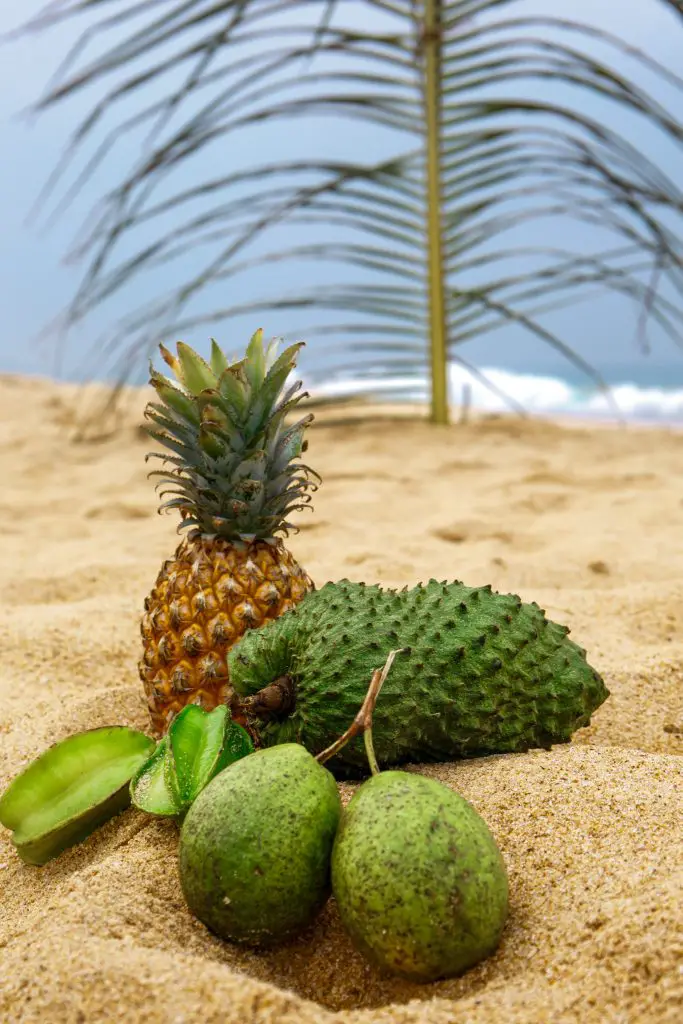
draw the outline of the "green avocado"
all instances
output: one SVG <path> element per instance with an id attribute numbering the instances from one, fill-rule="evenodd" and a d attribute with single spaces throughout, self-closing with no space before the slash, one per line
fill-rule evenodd
<path id="1" fill-rule="evenodd" d="M 465 799 L 440 782 L 404 771 L 386 771 L 372 777 L 360 787 L 344 812 L 332 853 L 332 887 L 342 921 L 359 951 L 380 968 L 418 982 L 427 982 L 459 974 L 492 953 L 498 946 L 508 912 L 508 881 L 504 860 L 485 822 Z"/>
<path id="2" fill-rule="evenodd" d="M 330 863 L 332 846 L 341 815 L 341 803 L 334 777 L 299 744 L 286 744 L 257 751 L 228 766 L 207 785 L 188 810 L 180 833 L 179 866 L 182 890 L 190 910 L 212 931 L 224 939 L 255 947 L 268 946 L 291 937 L 312 922 L 330 895 Z"/>

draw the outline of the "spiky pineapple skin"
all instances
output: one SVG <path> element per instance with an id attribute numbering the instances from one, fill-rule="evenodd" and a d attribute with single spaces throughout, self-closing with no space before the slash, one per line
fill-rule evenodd
<path id="1" fill-rule="evenodd" d="M 209 711 L 221 703 L 234 704 L 227 663 L 228 650 L 250 629 L 258 627 L 292 609 L 313 587 L 312 581 L 279 539 L 274 541 L 232 542 L 224 538 L 199 536 L 182 540 L 173 558 L 165 562 L 147 599 L 141 625 L 143 652 L 139 667 L 155 734 L 163 735 L 175 716 L 187 703 L 194 702 Z"/>
<path id="2" fill-rule="evenodd" d="M 315 753 L 327 747 L 350 726 L 363 700 L 374 669 L 381 668 L 390 650 L 408 646 L 411 653 L 396 658 L 378 699 L 373 718 L 373 741 L 381 767 L 405 762 L 438 761 L 496 753 L 517 752 L 568 741 L 576 729 L 589 723 L 591 714 L 609 695 L 602 678 L 586 661 L 585 651 L 568 638 L 568 629 L 547 619 L 536 603 L 524 604 L 518 596 L 494 593 L 490 587 L 470 588 L 458 582 L 449 584 L 433 581 L 401 593 L 344 581 L 323 586 L 277 623 L 248 634 L 230 653 L 229 663 L 233 687 L 244 698 L 283 675 L 289 675 L 295 685 L 295 708 L 285 719 L 267 722 L 259 728 L 262 745 L 298 741 Z M 368 772 L 361 739 L 354 739 L 328 764 L 339 776 Z"/>

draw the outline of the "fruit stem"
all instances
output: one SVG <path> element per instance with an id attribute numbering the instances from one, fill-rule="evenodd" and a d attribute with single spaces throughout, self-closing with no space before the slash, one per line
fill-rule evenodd
<path id="1" fill-rule="evenodd" d="M 240 704 L 240 710 L 256 716 L 266 721 L 289 714 L 295 706 L 295 693 L 291 676 L 283 675 L 251 696 L 244 698 Z"/>
<path id="2" fill-rule="evenodd" d="M 316 760 L 322 765 L 340 751 L 349 741 L 359 734 L 363 734 L 367 757 L 372 775 L 377 775 L 380 771 L 374 750 L 372 738 L 372 718 L 377 698 L 386 679 L 397 654 L 410 653 L 410 648 L 405 648 L 393 650 L 389 653 L 383 668 L 374 670 L 362 705 L 350 727 L 332 744 L 316 756 Z"/>

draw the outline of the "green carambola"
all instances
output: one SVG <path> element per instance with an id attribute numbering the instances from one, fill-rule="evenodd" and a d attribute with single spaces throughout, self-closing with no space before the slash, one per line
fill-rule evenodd
<path id="1" fill-rule="evenodd" d="M 298 607 L 262 628 L 248 632 L 229 654 L 230 679 L 235 691 L 241 696 L 252 727 L 264 746 L 295 741 L 315 752 L 324 749 L 343 733 L 362 701 L 373 670 L 380 666 L 391 649 L 407 647 L 409 652 L 397 658 L 375 710 L 373 733 L 378 760 L 384 765 L 522 751 L 568 741 L 575 730 L 589 723 L 591 714 L 609 695 L 601 677 L 586 661 L 585 651 L 568 638 L 568 628 L 550 621 L 536 603 L 524 604 L 518 596 L 494 593 L 490 587 L 470 588 L 459 582 L 440 583 L 435 580 L 402 592 L 341 580 L 306 596 Z M 356 774 L 366 766 L 362 744 L 357 739 L 343 748 L 329 765 L 339 774 Z"/>

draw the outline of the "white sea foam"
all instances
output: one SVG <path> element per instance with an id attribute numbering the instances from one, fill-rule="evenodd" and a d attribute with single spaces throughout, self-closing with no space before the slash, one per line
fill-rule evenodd
<path id="1" fill-rule="evenodd" d="M 511 405 L 504 396 L 521 406 L 530 414 L 547 415 L 551 414 L 616 419 L 615 406 L 623 418 L 632 421 L 683 424 L 683 388 L 646 387 L 626 380 L 610 386 L 611 401 L 594 386 L 574 386 L 558 377 L 527 374 L 494 368 L 481 368 L 481 374 L 490 383 L 491 388 L 458 365 L 451 365 L 449 374 L 450 402 L 459 405 L 469 390 L 469 403 L 473 409 L 490 412 L 510 411 Z M 363 394 L 379 399 L 398 401 L 426 401 L 428 393 L 426 378 L 400 377 L 375 377 L 312 378 L 305 384 L 312 397 L 341 397 L 352 394 Z"/>

